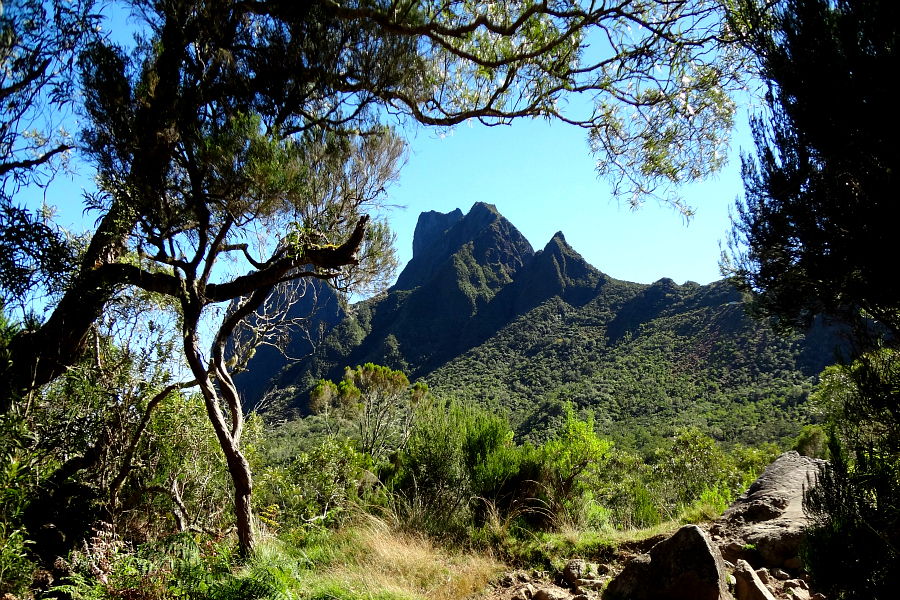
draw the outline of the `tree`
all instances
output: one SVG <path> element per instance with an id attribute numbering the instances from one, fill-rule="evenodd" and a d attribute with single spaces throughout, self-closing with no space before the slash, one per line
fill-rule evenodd
<path id="1" fill-rule="evenodd" d="M 133 0 L 126 3 L 144 29 L 131 53 L 108 40 L 95 38 L 78 47 L 84 115 L 83 152 L 96 170 L 99 190 L 86 204 L 98 217 L 96 231 L 82 247 L 70 245 L 64 286 L 55 292 L 48 320 L 22 330 L 7 344 L 13 365 L 0 368 L 0 384 L 11 391 L 0 412 L 9 411 L 15 400 L 61 375 L 83 354 L 91 327 L 121 289 L 136 287 L 173 298 L 181 308 L 183 351 L 201 390 L 235 482 L 239 537 L 244 550 L 251 548 L 249 466 L 240 451 L 243 417 L 225 351 L 227 339 L 244 318 L 256 311 L 276 284 L 299 278 L 320 278 L 348 291 L 382 287 L 393 271 L 392 238 L 379 209 L 403 159 L 403 143 L 384 120 L 447 128 L 473 118 L 494 125 L 524 116 L 556 118 L 587 128 L 599 168 L 634 205 L 653 193 L 691 213 L 676 197 L 664 195 L 668 185 L 705 177 L 721 166 L 734 106 L 728 94 L 740 83 L 742 53 L 731 43 L 721 3 L 696 0 L 580 5 L 569 1 L 484 4 L 464 1 L 252 2 L 181 0 Z M 200 324 L 216 304 L 238 300 L 216 329 L 208 355 L 201 353 Z M 566 94 L 592 94 L 596 102 L 589 115 L 567 115 L 558 107 Z M 30 260 L 40 274 L 48 263 L 41 252 L 10 256 L 14 267 Z M 587 45 L 594 35 L 603 42 L 599 57 L 587 58 Z M 23 20 L 9 26 L 17 33 L 27 26 Z"/>
<path id="2" fill-rule="evenodd" d="M 822 373 L 820 383 L 810 398 L 811 404 L 819 410 L 830 430 L 829 450 L 831 466 L 819 470 L 818 485 L 809 489 L 804 498 L 804 508 L 810 520 L 802 555 L 819 587 L 835 597 L 858 598 L 887 597 L 898 572 L 900 561 L 900 417 L 900 356 L 895 349 L 882 348 L 861 355 L 852 364 L 831 366 Z"/>
<path id="3" fill-rule="evenodd" d="M 833 464 L 820 469 L 817 486 L 807 492 L 803 504 L 810 518 L 803 554 L 814 579 L 830 596 L 886 597 L 897 574 L 898 502 L 900 495 L 900 420 L 900 374 L 895 351 L 900 331 L 900 286 L 883 268 L 894 255 L 894 200 L 900 156 L 895 143 L 900 123 L 891 102 L 893 90 L 882 75 L 898 70 L 899 10 L 895 3 L 873 0 L 784 0 L 771 13 L 745 2 L 746 23 L 768 85 L 769 120 L 757 117 L 752 123 L 758 158 L 742 160 L 746 199 L 738 202 L 728 254 L 723 256 L 723 266 L 739 287 L 752 295 L 755 314 L 773 319 L 782 330 L 810 326 L 817 315 L 835 318 L 853 327 L 852 362 L 827 369 L 812 400 L 826 405 L 832 429 L 830 451 Z"/>
<path id="4" fill-rule="evenodd" d="M 898 8 L 891 3 L 875 1 L 830 3 L 822 0 L 792 0 L 779 3 L 773 31 L 772 17 L 750 9 L 751 37 L 769 87 L 766 99 L 771 118 L 755 117 L 751 122 L 758 155 L 743 158 L 744 200 L 737 203 L 728 252 L 723 255 L 723 270 L 731 275 L 739 288 L 752 294 L 754 311 L 785 329 L 809 326 L 816 315 L 830 315 L 846 321 L 860 316 L 877 320 L 896 337 L 900 334 L 899 283 L 884 272 L 884 261 L 895 255 L 894 200 L 900 156 L 896 143 L 900 122 L 892 105 L 893 90 L 882 74 L 897 71 Z"/>
<path id="5" fill-rule="evenodd" d="M 13 0 L 5 3 L 0 15 L 0 60 L 4 67 L 0 74 L 0 99 L 3 103 L 3 117 L 0 126 L 0 191 L 6 199 L 19 187 L 49 174 L 40 167 L 49 166 L 54 159 L 65 159 L 68 152 L 74 148 L 74 141 L 62 122 L 64 114 L 59 110 L 71 102 L 73 90 L 73 60 L 83 39 L 93 33 L 98 17 L 92 13 L 93 0 L 79 0 L 71 2 L 28 0 Z"/>
<path id="6" fill-rule="evenodd" d="M 413 419 L 419 403 L 428 393 L 428 386 L 422 382 L 411 385 L 404 373 L 383 366 L 367 363 L 354 369 L 346 368 L 343 381 L 337 385 L 330 381 L 320 380 L 311 393 L 311 407 L 314 412 L 324 415 L 330 432 L 330 417 L 332 412 L 355 421 L 360 442 L 360 451 L 379 462 L 386 457 L 387 452 L 402 449 L 408 440 L 412 430 Z"/>
<path id="7" fill-rule="evenodd" d="M 720 167 L 734 106 L 726 93 L 737 83 L 733 46 L 726 45 L 723 10 L 717 3 L 686 1 L 594 6 L 590 11 L 569 3 L 490 4 L 459 2 L 379 2 L 249 3 L 134 0 L 130 5 L 146 26 L 146 36 L 132 58 L 108 42 L 97 42 L 81 57 L 85 72 L 82 83 L 90 125 L 85 141 L 106 186 L 90 206 L 98 212 L 98 228 L 74 270 L 71 283 L 41 330 L 26 332 L 15 342 L 19 368 L 5 376 L 16 390 L 41 385 L 62 372 L 69 357 L 77 354 L 87 330 L 117 286 L 140 284 L 150 287 L 164 279 L 118 265 L 126 249 L 145 248 L 152 256 L 157 250 L 159 226 L 177 228 L 188 207 L 162 202 L 170 185 L 203 185 L 213 162 L 223 166 L 239 144 L 201 151 L 197 144 L 211 136 L 223 143 L 228 127 L 236 134 L 256 118 L 261 132 L 277 141 L 315 129 L 338 135 L 378 132 L 381 118 L 391 115 L 430 126 L 449 127 L 473 118 L 494 125 L 525 116 L 559 117 L 588 129 L 604 175 L 616 174 L 622 192 L 638 202 L 665 182 L 682 182 L 702 177 Z M 331 266 L 350 255 L 323 251 L 270 264 L 260 260 L 259 275 L 216 290 L 215 302 L 251 292 L 262 281 L 276 281 L 299 265 Z M 360 215 L 344 214 L 332 224 L 322 213 L 320 221 L 300 225 L 328 236 L 331 244 L 346 239 Z M 596 109 L 583 117 L 561 113 L 558 102 L 567 93 L 595 94 Z M 592 63 L 583 57 L 587 36 L 593 31 L 605 38 L 603 55 Z M 197 195 L 197 208 L 217 198 Z M 182 159 L 177 179 L 173 162 L 180 152 Z M 323 244 L 312 237 L 302 243 Z M 250 208 L 241 217 L 255 217 Z"/>

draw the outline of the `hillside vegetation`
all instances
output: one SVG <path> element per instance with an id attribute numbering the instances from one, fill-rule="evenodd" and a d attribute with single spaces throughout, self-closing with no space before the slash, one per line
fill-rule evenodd
<path id="1" fill-rule="evenodd" d="M 565 402 L 571 402 L 582 415 L 591 414 L 598 430 L 624 448 L 653 449 L 680 427 L 694 427 L 715 439 L 730 443 L 790 442 L 811 417 L 804 403 L 820 371 L 834 360 L 839 341 L 833 330 L 817 326 L 810 333 L 784 337 L 744 314 L 741 296 L 725 281 L 702 286 L 690 281 L 681 286 L 666 278 L 648 286 L 612 279 L 587 263 L 559 233 L 538 253 L 492 205 L 476 203 L 469 213 L 422 213 L 416 232 L 413 258 L 388 293 L 353 306 L 310 357 L 284 364 L 269 393 L 281 400 L 267 409 L 283 416 L 309 414 L 309 392 L 321 378 L 339 381 L 345 368 L 371 362 L 404 371 L 412 380 L 423 379 L 436 394 L 505 410 L 520 440 L 547 440 Z M 254 377 L 257 366 L 273 371 L 271 354 L 264 360 L 250 361 L 249 372 L 235 379 L 247 392 L 265 387 Z"/>

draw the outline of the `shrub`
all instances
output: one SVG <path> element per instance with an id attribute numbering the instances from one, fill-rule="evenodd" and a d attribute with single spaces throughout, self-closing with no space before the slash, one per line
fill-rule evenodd
<path id="1" fill-rule="evenodd" d="M 607 440 L 599 438 L 594 430 L 592 416 L 582 421 L 575 414 L 571 406 L 567 406 L 565 422 L 562 432 L 543 446 L 542 455 L 545 473 L 542 480 L 547 491 L 550 511 L 557 523 L 578 526 L 584 525 L 586 494 L 601 486 L 601 479 L 610 455 L 611 445 Z"/>
<path id="2" fill-rule="evenodd" d="M 801 555 L 818 587 L 833 597 L 856 598 L 879 598 L 892 596 L 895 582 L 900 575 L 900 467 L 897 456 L 857 451 L 855 461 L 851 461 L 837 439 L 833 437 L 830 444 L 831 464 L 820 467 L 817 485 L 806 492 L 804 507 L 810 519 Z"/>
<path id="3" fill-rule="evenodd" d="M 792 449 L 805 456 L 829 460 L 830 456 L 828 446 L 828 436 L 824 429 L 819 425 L 805 425 L 796 439 Z"/>
<path id="4" fill-rule="evenodd" d="M 0 419 L 0 594 L 21 594 L 31 582 L 35 564 L 29 559 L 27 534 L 22 525 L 23 513 L 29 502 L 35 486 L 35 457 L 26 444 L 27 432 L 21 419 L 12 415 L 2 415 Z"/>
<path id="5" fill-rule="evenodd" d="M 290 528 L 329 527 L 341 524 L 349 515 L 349 508 L 357 498 L 357 490 L 363 471 L 368 465 L 364 456 L 355 449 L 353 442 L 345 438 L 330 437 L 309 452 L 302 452 L 281 464 L 264 467 L 256 482 L 254 498 L 260 517 L 270 529 Z"/>
<path id="6" fill-rule="evenodd" d="M 735 487 L 739 487 L 743 479 L 730 457 L 725 454 L 712 439 L 695 428 L 678 430 L 670 448 L 656 450 L 653 467 L 653 484 L 659 492 L 661 500 L 671 509 L 689 506 L 699 499 L 706 489 L 724 484 L 729 491 L 729 502 Z"/>

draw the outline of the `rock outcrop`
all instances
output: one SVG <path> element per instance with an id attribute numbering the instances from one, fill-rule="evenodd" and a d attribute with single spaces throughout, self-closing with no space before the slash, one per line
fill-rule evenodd
<path id="1" fill-rule="evenodd" d="M 764 470 L 762 475 L 725 512 L 711 530 L 726 559 L 732 562 L 743 559 L 752 564 L 762 562 L 754 566 L 785 567 L 796 570 L 801 566 L 797 557 L 806 521 L 802 506 L 804 489 L 815 483 L 818 471 L 825 461 L 799 455 L 795 450 L 783 454 Z"/>
<path id="2" fill-rule="evenodd" d="M 673 536 L 653 547 L 650 551 L 631 560 L 617 577 L 611 580 L 603 595 L 604 599 L 628 598 L 634 600 L 733 600 L 728 588 L 728 578 L 722 556 L 707 534 L 697 525 L 687 525 L 678 530 Z"/>

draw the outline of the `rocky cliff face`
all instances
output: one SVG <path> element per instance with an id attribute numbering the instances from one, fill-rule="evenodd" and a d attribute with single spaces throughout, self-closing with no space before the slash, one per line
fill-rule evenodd
<path id="1" fill-rule="evenodd" d="M 447 214 L 436 211 L 421 212 L 416 227 L 412 247 L 414 260 L 420 257 L 440 241 L 444 233 L 463 218 L 463 212 L 458 208 Z"/>
<path id="2" fill-rule="evenodd" d="M 433 211 L 421 214 L 416 229 L 413 245 L 414 250 L 413 257 L 401 273 L 392 290 L 413 290 L 447 274 L 443 272 L 449 263 L 456 256 L 461 254 L 462 262 L 489 268 L 498 281 L 505 282 L 530 259 L 534 252 L 526 238 L 491 205 L 478 202 L 464 218 L 459 209 L 446 214 L 438 213 Z M 470 273 L 460 273 L 458 267 L 455 274 L 468 275 Z"/>

